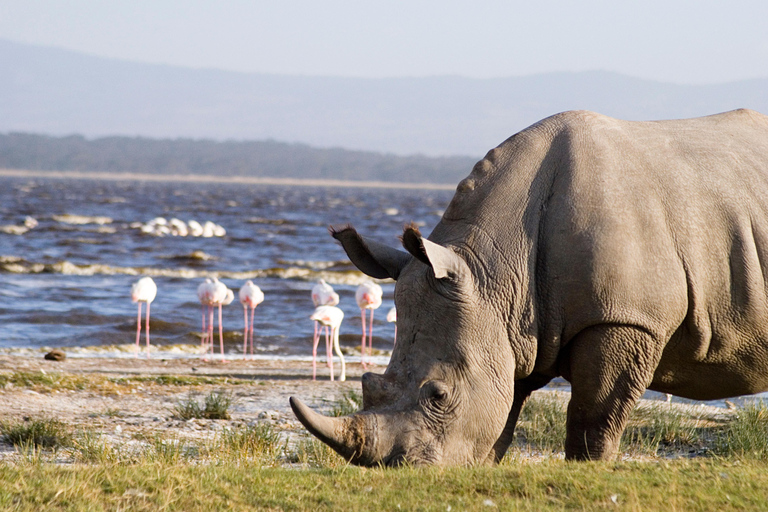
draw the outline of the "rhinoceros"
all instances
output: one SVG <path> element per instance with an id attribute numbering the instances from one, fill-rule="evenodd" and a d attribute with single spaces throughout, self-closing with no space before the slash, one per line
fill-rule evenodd
<path id="1" fill-rule="evenodd" d="M 364 465 L 463 465 L 498 462 L 509 447 L 521 408 L 530 394 L 560 375 L 570 383 L 572 392 L 567 411 L 565 456 L 573 460 L 614 458 L 631 409 L 647 389 L 698 400 L 711 400 L 768 390 L 768 117 L 753 111 L 739 110 L 701 118 L 650 122 L 629 122 L 579 110 L 551 116 L 520 132 L 489 152 L 459 185 L 445 213 L 427 239 L 412 225 L 401 235 L 405 252 L 361 236 L 350 226 L 331 230 L 356 266 L 371 277 L 395 279 L 398 340 L 384 374 L 365 373 L 362 378 L 363 410 L 342 418 L 326 418 L 291 396 L 292 410 L 309 431 L 353 463 Z"/>

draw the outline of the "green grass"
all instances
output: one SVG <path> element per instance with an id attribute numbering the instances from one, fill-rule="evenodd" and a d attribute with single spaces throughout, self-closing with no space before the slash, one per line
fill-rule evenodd
<path id="1" fill-rule="evenodd" d="M 737 464 L 720 460 L 682 460 L 660 463 L 572 463 L 550 459 L 540 463 L 525 463 L 514 467 L 441 469 L 437 468 L 363 469 L 344 465 L 335 469 L 305 470 L 251 467 L 239 465 L 199 465 L 156 462 L 135 466 L 118 464 L 106 466 L 0 465 L 0 510 L 192 510 L 199 511 L 236 510 L 418 510 L 431 511 L 516 510 L 527 511 L 572 510 L 701 511 L 765 510 L 768 496 L 768 464 L 755 461 Z"/>
<path id="2" fill-rule="evenodd" d="M 30 434 L 16 442 L 18 455 L 0 463 L 0 510 L 298 510 L 438 510 L 543 510 L 731 511 L 768 509 L 768 407 L 761 402 L 747 405 L 726 421 L 701 417 L 700 409 L 671 407 L 663 403 L 646 405 L 634 411 L 622 443 L 623 456 L 637 454 L 652 456 L 640 462 L 565 462 L 558 457 L 530 457 L 525 451 L 536 450 L 560 453 L 565 435 L 565 400 L 554 393 L 535 394 L 522 412 L 515 447 L 498 467 L 368 469 L 351 466 L 321 442 L 308 437 L 289 444 L 280 430 L 266 421 L 244 426 L 228 424 L 207 436 L 188 438 L 147 430 L 137 433 L 129 443 L 114 445 L 101 432 L 73 428 L 48 419 L 1 423 L 2 432 L 28 430 L 32 423 L 63 433 L 60 441 L 47 448 Z M 182 402 L 226 411 L 231 403 L 231 394 L 215 392 Z M 332 404 L 333 415 L 347 414 L 360 408 L 360 396 L 349 392 Z M 120 417 L 117 410 L 106 410 L 102 415 Z M 692 450 L 698 457 L 687 458 Z"/>
<path id="3" fill-rule="evenodd" d="M 84 390 L 89 386 L 90 380 L 88 377 L 82 376 L 40 371 L 41 372 L 15 372 L 10 374 L 4 373 L 0 373 L 0 388 L 4 388 L 9 386 L 13 386 L 32 389 L 37 391 L 58 389 L 75 390 Z"/>
<path id="4" fill-rule="evenodd" d="M 202 405 L 193 395 L 178 403 L 174 408 L 173 412 L 175 417 L 182 420 L 197 419 L 230 419 L 229 408 L 234 402 L 233 396 L 227 392 L 210 392 L 204 399 Z"/>

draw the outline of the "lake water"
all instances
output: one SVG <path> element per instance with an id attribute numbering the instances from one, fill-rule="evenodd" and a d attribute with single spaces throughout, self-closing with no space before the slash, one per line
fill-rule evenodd
<path id="1" fill-rule="evenodd" d="M 135 344 L 136 306 L 130 299 L 130 285 L 143 275 L 152 275 L 159 289 L 151 308 L 151 338 L 157 357 L 189 357 L 200 351 L 201 309 L 195 289 L 207 277 L 216 276 L 236 292 L 250 278 L 265 292 L 265 301 L 256 310 L 254 340 L 260 357 L 311 357 L 312 320 L 311 288 L 323 277 L 339 293 L 345 318 L 341 328 L 341 344 L 352 348 L 360 345 L 360 313 L 353 296 L 356 288 L 365 278 L 350 265 L 343 250 L 328 234 L 328 226 L 352 223 L 363 233 L 395 245 L 405 223 L 415 220 L 428 232 L 437 224 L 452 195 L 451 191 L 314 187 L 200 183 L 1 178 L 0 187 L 0 245 L 0 350 L 7 352 L 43 351 L 53 347 L 64 348 L 71 355 L 132 356 Z M 158 217 L 214 222 L 227 230 L 224 237 L 158 236 L 143 233 L 137 226 Z M 394 283 L 383 283 L 384 303 L 375 315 L 374 347 L 384 354 L 392 348 L 394 325 L 385 321 L 386 312 L 393 306 Z M 226 353 L 242 354 L 243 309 L 237 300 L 223 309 Z M 21 231 L 27 216 L 38 224 L 22 234 L 9 234 Z"/>

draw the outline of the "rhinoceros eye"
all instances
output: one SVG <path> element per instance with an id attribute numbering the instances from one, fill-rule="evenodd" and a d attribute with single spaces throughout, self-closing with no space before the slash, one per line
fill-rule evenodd
<path id="1" fill-rule="evenodd" d="M 421 396 L 423 400 L 435 405 L 445 403 L 448 397 L 449 391 L 448 385 L 441 381 L 432 380 L 426 382 L 421 389 Z"/>

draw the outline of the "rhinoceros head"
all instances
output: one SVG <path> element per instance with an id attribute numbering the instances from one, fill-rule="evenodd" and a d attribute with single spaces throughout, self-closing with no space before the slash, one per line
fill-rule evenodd
<path id="1" fill-rule="evenodd" d="M 395 299 L 398 315 L 398 340 L 385 374 L 365 373 L 362 378 L 363 411 L 341 418 L 329 418 L 316 413 L 292 396 L 291 403 L 294 412 L 308 430 L 351 462 L 362 465 L 395 465 L 405 462 L 412 464 L 463 465 L 493 460 L 492 448 L 502 432 L 513 401 L 515 363 L 504 328 L 502 308 L 494 307 L 478 287 L 478 272 L 472 269 L 471 253 L 462 254 L 461 247 L 439 244 L 423 238 L 415 227 L 406 227 L 402 240 L 407 253 L 364 238 L 350 226 L 331 232 L 341 242 L 353 263 L 365 273 L 376 278 L 396 279 Z"/>

